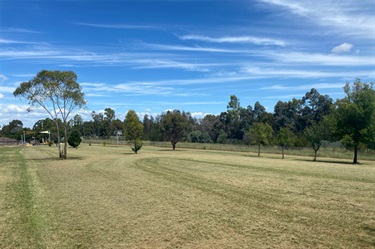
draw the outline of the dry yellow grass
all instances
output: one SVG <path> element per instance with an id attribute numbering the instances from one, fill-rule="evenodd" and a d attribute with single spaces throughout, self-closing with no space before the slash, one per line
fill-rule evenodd
<path id="1" fill-rule="evenodd" d="M 127 147 L 82 145 L 78 150 L 69 149 L 70 159 L 63 161 L 56 159 L 56 148 L 44 147 L 0 149 L 1 155 L 0 171 L 1 199 L 0 248 L 276 248 L 375 248 L 375 163 L 363 161 L 361 165 L 350 165 L 346 161 L 314 162 L 302 157 L 289 157 L 284 160 L 270 156 L 258 158 L 248 153 L 182 149 L 175 151 L 163 148 L 145 147 L 135 156 Z"/>

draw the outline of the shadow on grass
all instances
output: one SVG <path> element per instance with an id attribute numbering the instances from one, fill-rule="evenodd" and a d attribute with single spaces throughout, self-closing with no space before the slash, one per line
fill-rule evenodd
<path id="1" fill-rule="evenodd" d="M 363 226 L 362 225 L 363 230 L 369 235 L 373 238 L 372 239 L 371 241 L 364 241 L 366 242 L 373 246 L 375 246 L 375 227 L 371 227 L 367 225 Z"/>
<path id="2" fill-rule="evenodd" d="M 162 148 L 155 150 L 158 151 L 165 151 L 172 152 L 177 151 L 175 152 L 180 151 L 188 151 L 185 149 L 180 149 L 176 148 L 174 151 L 172 148 Z"/>
<path id="3" fill-rule="evenodd" d="M 39 162 L 48 161 L 62 161 L 64 160 L 60 158 L 56 156 L 57 157 L 50 156 L 52 157 L 36 158 L 27 158 L 27 160 L 36 161 L 41 161 Z M 76 156 L 69 157 L 68 155 L 68 158 L 63 161 L 68 160 L 66 161 L 84 160 L 88 158 L 84 157 Z"/>
<path id="4" fill-rule="evenodd" d="M 339 160 L 324 158 L 326 159 L 318 159 L 315 161 L 312 160 L 314 159 L 297 158 L 293 160 L 300 161 L 316 163 L 330 163 L 335 164 L 352 165 L 363 165 L 360 163 L 354 164 L 350 161 L 339 161 Z"/>
<path id="5" fill-rule="evenodd" d="M 130 155 L 128 156 L 133 155 L 138 155 L 136 153 L 129 151 L 131 152 L 125 152 L 121 154 L 124 155 Z M 141 154 L 141 152 L 138 152 L 138 154 Z"/>

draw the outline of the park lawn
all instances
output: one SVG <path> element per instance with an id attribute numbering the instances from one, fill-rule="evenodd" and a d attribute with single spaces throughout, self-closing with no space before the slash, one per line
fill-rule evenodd
<path id="1" fill-rule="evenodd" d="M 259 158 L 253 153 L 179 149 L 175 150 L 146 146 L 136 155 L 132 153 L 129 147 L 119 146 L 88 145 L 84 144 L 77 149 L 68 149 L 68 160 L 57 160 L 57 148 L 49 146 L 0 148 L 0 248 L 301 248 L 375 248 L 375 162 L 361 161 L 361 165 L 351 165 L 350 160 L 326 159 L 312 163 L 311 158 L 287 156 L 283 161 L 279 155 L 264 155 Z"/>

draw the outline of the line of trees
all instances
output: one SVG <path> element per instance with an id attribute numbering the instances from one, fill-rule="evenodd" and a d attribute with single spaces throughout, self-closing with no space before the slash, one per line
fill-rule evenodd
<path id="1" fill-rule="evenodd" d="M 160 141 L 170 141 L 174 151 L 179 140 L 196 143 L 218 143 L 253 144 L 258 146 L 258 156 L 260 156 L 261 145 L 277 145 L 281 147 L 283 156 L 285 147 L 301 147 L 310 146 L 314 151 L 314 160 L 316 160 L 318 151 L 324 141 L 339 141 L 347 148 L 353 149 L 354 154 L 353 163 L 358 163 L 358 150 L 362 148 L 375 149 L 375 92 L 372 83 L 364 83 L 357 79 L 351 84 L 347 82 L 344 87 L 345 97 L 334 101 L 327 95 L 321 95 L 316 89 L 312 89 L 299 99 L 294 98 L 289 101 L 278 101 L 274 107 L 273 112 L 268 112 L 264 106 L 257 102 L 252 106 L 242 107 L 238 98 L 234 95 L 230 96 L 226 110 L 217 115 L 210 114 L 199 120 L 193 117 L 191 113 L 179 110 L 171 110 L 156 116 L 144 115 L 141 122 L 133 110 L 129 111 L 124 120 L 116 119 L 115 111 L 107 107 L 103 113 L 91 112 L 92 120 L 84 121 L 80 115 L 76 115 L 68 121 L 67 116 L 75 106 L 81 107 L 85 103 L 74 73 L 65 74 L 57 71 L 57 76 L 66 78 L 55 80 L 54 75 L 42 70 L 32 81 L 24 83 L 15 91 L 15 96 L 24 96 L 33 104 L 45 101 L 57 95 L 61 98 L 57 100 L 52 99 L 52 103 L 63 100 L 70 100 L 71 106 L 65 113 L 66 108 L 59 106 L 55 112 L 48 112 L 51 117 L 36 122 L 33 128 L 34 131 L 49 129 L 52 133 L 52 139 L 59 141 L 59 134 L 66 136 L 72 130 L 78 131 L 80 135 L 86 138 L 93 137 L 107 138 L 124 134 L 130 143 L 135 154 L 142 146 L 141 140 Z M 1 135 L 9 137 L 13 136 L 18 138 L 23 129 L 21 120 L 14 120 L 2 128 Z M 64 92 L 69 84 L 74 85 L 75 94 L 68 95 Z M 42 91 L 43 83 L 49 88 Z M 62 154 L 66 158 L 66 147 Z M 48 95 L 52 91 L 55 95 Z M 37 85 L 38 92 L 34 91 Z"/>

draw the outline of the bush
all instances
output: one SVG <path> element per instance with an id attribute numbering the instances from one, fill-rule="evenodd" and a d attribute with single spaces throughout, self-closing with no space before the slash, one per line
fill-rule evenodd
<path id="1" fill-rule="evenodd" d="M 137 140 L 133 142 L 133 146 L 131 147 L 132 151 L 136 153 L 136 155 L 138 151 L 142 148 L 143 142 L 139 140 Z"/>
<path id="2" fill-rule="evenodd" d="M 189 133 L 187 137 L 187 141 L 193 143 L 211 143 L 213 142 L 210 136 L 209 136 L 208 132 L 204 132 L 197 130 Z"/>
<path id="3" fill-rule="evenodd" d="M 79 146 L 82 140 L 81 139 L 80 134 L 77 130 L 73 130 L 70 134 L 68 139 L 68 143 L 71 147 L 76 148 Z"/>
<path id="4" fill-rule="evenodd" d="M 49 147 L 51 147 L 53 144 L 53 142 L 51 141 L 48 142 Z"/>

